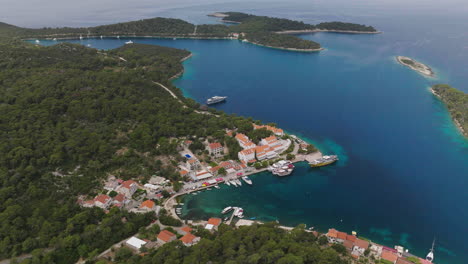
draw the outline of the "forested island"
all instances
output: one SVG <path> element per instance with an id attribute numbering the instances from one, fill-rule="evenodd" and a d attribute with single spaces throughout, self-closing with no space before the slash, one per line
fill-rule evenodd
<path id="1" fill-rule="evenodd" d="M 360 33 L 380 33 L 371 26 L 340 22 L 330 22 L 313 25 L 288 19 L 267 17 L 235 12 L 228 12 L 224 13 L 216 13 L 216 17 L 222 17 L 222 22 L 235 22 L 235 25 L 215 24 L 195 25 L 179 19 L 165 18 L 154 18 L 92 27 L 74 28 L 69 27 L 32 29 L 19 27 L 0 22 L 0 34 L 23 39 L 36 39 L 45 38 L 49 39 L 74 38 L 118 37 L 152 37 L 175 38 L 220 39 L 237 39 L 268 47 L 298 51 L 318 51 L 322 49 L 319 43 L 309 40 L 305 40 L 290 34 L 301 33 L 321 32 Z"/>
<path id="2" fill-rule="evenodd" d="M 438 97 L 441 101 L 445 103 L 450 113 L 452 118 L 456 124 L 459 129 L 465 137 L 468 137 L 468 94 L 461 91 L 446 84 L 438 84 L 431 87 L 432 93 Z"/>
<path id="3" fill-rule="evenodd" d="M 399 63 L 410 68 L 415 71 L 416 71 L 421 74 L 428 77 L 434 77 L 435 75 L 431 68 L 426 65 L 419 62 L 415 60 L 408 57 L 401 56 L 397 56 L 396 59 Z"/>

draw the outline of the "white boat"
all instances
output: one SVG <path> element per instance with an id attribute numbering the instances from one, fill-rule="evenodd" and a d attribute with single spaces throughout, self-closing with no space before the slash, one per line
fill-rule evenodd
<path id="1" fill-rule="evenodd" d="M 40 43 L 40 41 L 39 40 L 35 40 L 36 43 Z"/>
<path id="2" fill-rule="evenodd" d="M 83 38 L 81 34 L 79 38 L 81 41 Z"/>
<path id="3" fill-rule="evenodd" d="M 434 250 L 435 238 L 432 245 L 432 247 L 426 257 L 426 260 L 432 263 L 432 262 L 434 259 Z"/>
<path id="4" fill-rule="evenodd" d="M 252 182 L 250 178 L 246 176 L 245 176 L 241 178 L 243 179 L 242 180 L 247 183 L 247 184 L 252 185 Z"/>
<path id="5" fill-rule="evenodd" d="M 240 180 L 236 179 L 235 178 L 235 183 L 236 181 L 237 185 L 242 186 L 242 182 Z"/>
<path id="6" fill-rule="evenodd" d="M 197 195 L 197 192 L 193 192 L 192 195 Z"/>
<path id="7" fill-rule="evenodd" d="M 87 47 L 91 47 L 91 44 L 87 44 Z"/>
<path id="8" fill-rule="evenodd" d="M 130 40 L 126 42 L 124 43 L 126 44 L 133 44 L 133 42 L 134 41 Z"/>
<path id="9" fill-rule="evenodd" d="M 229 206 L 225 208 L 224 208 L 221 213 L 224 214 L 225 214 L 233 210 L 234 210 L 234 208 L 230 206 Z"/>
<path id="10" fill-rule="evenodd" d="M 57 41 L 57 38 L 53 38 L 53 41 Z"/>
<path id="11" fill-rule="evenodd" d="M 103 36 L 101 34 L 100 39 L 103 39 Z"/>
<path id="12" fill-rule="evenodd" d="M 120 39 L 120 36 L 117 36 L 117 39 Z"/>
<path id="13" fill-rule="evenodd" d="M 229 186 L 231 185 L 230 181 L 227 181 L 226 179 L 225 184 Z"/>
<path id="14" fill-rule="evenodd" d="M 221 188 L 217 185 L 215 185 L 214 188 L 219 189 Z"/>
<path id="15" fill-rule="evenodd" d="M 227 96 L 214 96 L 212 97 L 208 99 L 207 98 L 206 104 L 209 105 L 210 105 L 222 102 L 226 100 L 227 98 Z"/>
<path id="16" fill-rule="evenodd" d="M 238 187 L 238 185 L 236 181 L 235 180 L 231 180 L 230 183 L 236 187 Z"/>

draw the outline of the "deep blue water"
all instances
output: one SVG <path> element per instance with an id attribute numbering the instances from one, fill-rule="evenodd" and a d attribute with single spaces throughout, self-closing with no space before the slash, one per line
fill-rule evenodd
<path id="1" fill-rule="evenodd" d="M 269 49 L 235 41 L 211 40 L 134 39 L 132 41 L 188 49 L 195 55 L 184 63 L 186 73 L 174 82 L 185 94 L 201 102 L 214 95 L 228 95 L 229 101 L 216 107 L 227 112 L 275 123 L 292 133 L 306 137 L 327 153 L 338 153 L 342 159 L 336 165 L 319 169 L 311 169 L 301 163 L 291 177 L 278 178 L 266 173 L 253 176 L 254 186 L 209 191 L 186 199 L 185 214 L 194 217 L 206 217 L 217 214 L 227 205 L 243 206 L 247 218 L 252 217 L 262 220 L 278 220 L 285 225 L 307 224 L 323 231 L 332 227 L 348 232 L 355 230 L 358 234 L 389 246 L 401 244 L 417 255 L 424 256 L 430 247 L 433 237 L 437 238 L 436 263 L 468 263 L 468 248 L 464 238 L 468 236 L 468 142 L 457 130 L 444 106 L 428 90 L 429 85 L 446 82 L 468 93 L 468 21 L 463 16 L 453 15 L 449 19 L 438 13 L 419 15 L 409 12 L 372 8 L 365 12 L 365 8 L 348 9 L 343 13 L 320 12 L 307 6 L 260 9 L 245 9 L 251 12 L 299 19 L 314 23 L 318 20 L 345 20 L 374 25 L 385 34 L 373 35 L 358 35 L 321 33 L 301 36 L 319 42 L 327 49 L 319 53 L 306 54 Z M 410 56 L 427 64 L 437 71 L 437 79 L 426 78 L 394 62 L 395 55 Z M 186 12 L 193 22 L 215 22 L 205 16 L 206 11 L 231 10 L 217 5 L 196 8 Z M 126 39 L 72 41 L 102 49 L 109 49 L 123 45 Z M 184 18 L 183 8 L 165 14 Z"/>

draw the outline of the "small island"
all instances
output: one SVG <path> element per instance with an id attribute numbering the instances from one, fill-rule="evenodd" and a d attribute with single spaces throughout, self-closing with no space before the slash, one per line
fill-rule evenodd
<path id="1" fill-rule="evenodd" d="M 468 138 L 468 94 L 461 91 L 446 84 L 437 84 L 432 86 L 430 90 L 436 96 L 446 105 L 450 113 L 452 118 L 459 129 L 464 136 Z"/>
<path id="2" fill-rule="evenodd" d="M 433 77 L 436 75 L 435 74 L 430 67 L 415 60 L 408 57 L 401 56 L 397 56 L 396 59 L 399 63 L 410 68 L 415 71 L 416 71 L 425 76 L 429 77 Z"/>

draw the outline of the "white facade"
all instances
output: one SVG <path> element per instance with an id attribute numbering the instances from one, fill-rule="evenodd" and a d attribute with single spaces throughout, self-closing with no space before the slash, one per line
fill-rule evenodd
<path id="1" fill-rule="evenodd" d="M 139 249 L 147 243 L 146 241 L 140 239 L 135 237 L 132 237 L 125 242 L 127 245 L 137 249 Z"/>
<path id="2" fill-rule="evenodd" d="M 255 150 L 251 149 L 247 149 L 249 150 L 244 150 L 239 152 L 238 155 L 239 160 L 245 163 L 249 163 L 248 162 L 255 159 Z"/>

